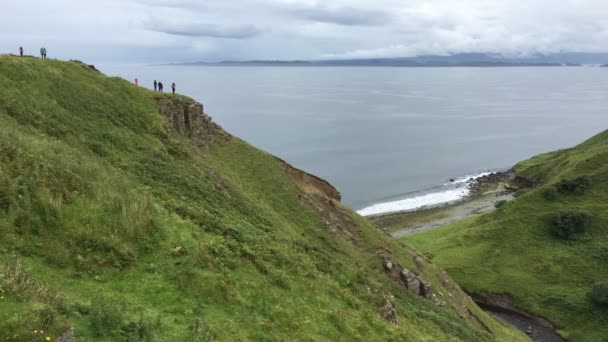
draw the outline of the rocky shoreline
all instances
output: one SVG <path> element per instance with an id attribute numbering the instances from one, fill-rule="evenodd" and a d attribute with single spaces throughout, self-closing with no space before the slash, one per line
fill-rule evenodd
<path id="1" fill-rule="evenodd" d="M 531 181 L 517 174 L 513 169 L 505 171 L 494 172 L 475 179 L 471 178 L 468 186 L 469 192 L 469 197 L 473 197 L 495 191 L 501 184 L 505 186 L 502 191 L 498 190 L 497 195 L 498 196 L 510 194 L 523 189 L 531 188 L 534 185 Z"/>
<path id="2" fill-rule="evenodd" d="M 468 180 L 469 197 L 472 197 L 484 194 L 491 191 L 495 191 L 500 184 L 505 184 L 505 188 L 496 195 L 507 194 L 516 190 L 517 190 L 517 187 L 510 185 L 517 177 L 514 171 L 511 169 L 506 171 L 495 172 L 476 178 L 472 178 Z"/>

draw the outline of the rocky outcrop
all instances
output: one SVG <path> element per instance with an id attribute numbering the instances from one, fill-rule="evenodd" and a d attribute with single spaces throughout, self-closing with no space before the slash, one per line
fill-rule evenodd
<path id="1" fill-rule="evenodd" d="M 468 187 L 472 195 L 482 194 L 486 192 L 494 190 L 501 183 L 509 183 L 516 177 L 515 173 L 511 170 L 507 170 L 509 171 L 491 173 L 475 179 L 470 179 Z"/>
<path id="2" fill-rule="evenodd" d="M 412 294 L 417 295 L 421 295 L 421 280 L 414 274 L 408 270 L 404 268 L 400 273 L 400 278 L 402 283 Z"/>
<path id="3" fill-rule="evenodd" d="M 534 185 L 531 181 L 522 176 L 517 174 L 514 170 L 507 170 L 509 171 L 491 173 L 475 179 L 471 178 L 468 183 L 468 187 L 470 191 L 471 195 L 479 195 L 496 189 L 499 184 L 504 184 L 506 189 L 505 194 L 523 188 L 530 188 Z"/>
<path id="4" fill-rule="evenodd" d="M 379 313 L 382 318 L 394 325 L 398 325 L 398 323 L 396 309 L 391 300 L 392 295 L 387 297 L 385 297 L 385 304 L 381 309 L 380 307 Z"/>
<path id="5" fill-rule="evenodd" d="M 211 117 L 204 113 L 203 104 L 185 100 L 179 97 L 163 97 L 159 99 L 159 111 L 167 120 L 168 128 L 178 133 L 191 139 L 194 144 L 205 151 L 207 151 L 209 147 L 214 141 L 223 140 L 229 140 L 233 137 L 225 131 L 222 127 L 213 122 Z"/>
<path id="6" fill-rule="evenodd" d="M 439 301 L 434 293 L 433 293 L 431 284 L 427 281 L 417 272 L 411 271 L 399 264 L 393 261 L 389 254 L 383 251 L 379 253 L 385 272 L 390 278 L 399 283 L 408 290 L 411 294 L 432 300 L 436 305 L 441 306 L 445 305 L 445 302 Z M 423 259 L 413 253 L 412 258 L 420 271 L 423 267 Z"/>

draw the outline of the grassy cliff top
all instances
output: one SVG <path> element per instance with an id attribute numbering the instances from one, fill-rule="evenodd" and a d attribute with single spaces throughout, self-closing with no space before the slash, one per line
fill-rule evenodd
<path id="1" fill-rule="evenodd" d="M 511 295 L 517 307 L 539 314 L 551 320 L 569 341 L 603 341 L 608 335 L 608 308 L 593 302 L 589 295 L 595 284 L 608 281 L 608 130 L 575 147 L 541 155 L 515 165 L 516 172 L 534 182 L 534 188 L 492 213 L 472 218 L 431 232 L 409 237 L 405 240 L 413 245 L 446 269 L 463 287 L 472 292 L 487 292 Z M 568 238 L 558 236 L 550 230 L 554 225 L 556 213 L 580 212 L 591 221 L 584 231 L 573 234 Z"/>
<path id="2" fill-rule="evenodd" d="M 0 56 L 0 327 L 0 341 L 36 341 L 72 332 L 80 339 L 100 341 L 133 340 L 195 341 L 220 340 L 317 340 L 508 341 L 527 339 L 487 316 L 435 265 L 416 256 L 413 250 L 387 237 L 339 202 L 339 195 L 333 187 L 224 132 L 202 112 L 202 106 L 185 97 L 158 94 L 117 78 L 111 78 L 82 63 Z M 409 269 L 432 288 L 425 297 L 410 293 L 394 270 Z M 393 271 L 386 270 L 389 259 Z"/>

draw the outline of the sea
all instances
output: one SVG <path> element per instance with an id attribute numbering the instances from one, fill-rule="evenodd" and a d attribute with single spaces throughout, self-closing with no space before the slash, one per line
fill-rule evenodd
<path id="1" fill-rule="evenodd" d="M 588 67 L 446 67 L 440 68 L 351 67 L 190 66 L 168 65 L 99 64 L 98 68 L 105 73 L 132 81 L 138 77 L 141 86 L 152 88 L 154 80 L 163 81 L 166 90 L 175 81 L 179 93 L 187 95 L 202 103 L 206 112 L 229 132 L 268 152 L 278 156 L 299 168 L 328 180 L 341 192 L 344 202 L 365 216 L 411 210 L 456 201 L 468 195 L 468 180 L 491 172 L 506 170 L 518 162 L 538 154 L 573 146 L 608 128 L 608 68 Z"/>

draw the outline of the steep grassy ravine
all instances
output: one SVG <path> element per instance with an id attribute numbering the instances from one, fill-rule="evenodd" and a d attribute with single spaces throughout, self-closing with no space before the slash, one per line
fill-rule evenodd
<path id="1" fill-rule="evenodd" d="M 0 289 L 0 340 L 16 341 L 69 340 L 72 333 L 77 340 L 100 341 L 317 340 L 524 341 L 526 337 L 486 315 L 438 267 L 418 256 L 412 249 L 388 237 L 339 202 L 339 193 L 326 182 L 307 174 L 223 131 L 204 114 L 202 106 L 183 96 L 160 95 L 118 78 L 109 78 L 83 63 L 0 56 Z"/>

